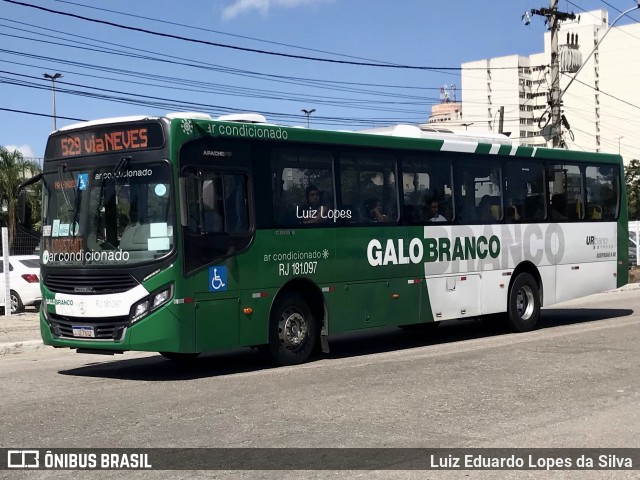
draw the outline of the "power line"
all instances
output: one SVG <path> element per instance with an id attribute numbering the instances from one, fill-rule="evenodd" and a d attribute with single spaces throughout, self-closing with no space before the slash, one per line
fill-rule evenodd
<path id="1" fill-rule="evenodd" d="M 59 15 L 65 16 L 122 29 L 139 32 L 162 37 L 180 40 L 188 42 L 231 49 L 241 51 L 297 59 L 337 64 L 385 68 L 404 69 L 428 71 L 444 70 L 455 71 L 461 71 L 463 67 L 442 67 L 420 66 L 380 63 L 368 62 L 359 62 L 307 56 L 283 53 L 245 47 L 191 38 L 167 33 L 157 32 L 152 30 L 124 25 L 117 23 L 88 17 L 72 13 L 60 11 L 36 5 L 26 3 L 15 0 L 1 0 L 8 3 L 35 9 Z M 518 67 L 498 67 L 494 69 L 505 70 L 510 70 Z M 472 70 L 487 70 L 483 68 L 468 68 Z"/>
<path id="2" fill-rule="evenodd" d="M 50 114 L 45 114 L 36 112 L 32 112 L 1 107 L 0 106 L 0 111 L 8 111 L 6 112 L 25 114 L 35 116 L 46 117 L 51 118 L 54 116 Z M 58 115 L 56 116 L 58 119 L 62 119 L 76 121 L 87 121 L 84 119 L 69 117 L 65 117 Z"/>
<path id="3" fill-rule="evenodd" d="M 628 105 L 632 107 L 640 109 L 640 106 L 631 103 L 627 101 L 605 92 L 600 89 L 596 89 L 595 87 L 575 78 L 575 76 L 572 76 L 562 71 L 562 74 L 571 78 L 575 81 L 604 95 L 614 99 L 620 102 Z"/>
<path id="4" fill-rule="evenodd" d="M 600 18 L 587 11 L 579 5 L 568 0 L 567 3 L 570 4 L 584 13 L 588 14 L 594 17 L 600 21 Z M 600 1 L 605 4 L 617 12 L 622 13 L 622 11 L 603 0 Z M 640 38 L 625 30 L 619 28 L 618 30 L 625 33 L 630 36 L 637 39 Z M 628 12 L 625 16 L 637 22 Z"/>
<path id="5" fill-rule="evenodd" d="M 118 15 L 151 21 L 168 25 L 177 26 L 200 31 L 249 40 L 259 42 L 303 50 L 349 58 L 389 64 L 393 66 L 393 62 L 387 62 L 361 57 L 344 54 L 318 49 L 303 47 L 286 43 L 267 40 L 249 36 L 230 33 L 176 22 L 118 11 L 91 5 L 87 5 L 67 0 L 54 0 L 60 3 L 64 3 L 95 10 L 112 13 Z"/>
<path id="6" fill-rule="evenodd" d="M 174 111 L 187 110 L 195 108 L 218 115 L 230 112 L 245 112 L 247 109 L 242 109 L 210 104 L 183 101 L 167 98 L 136 94 L 107 89 L 98 89 L 79 84 L 72 84 L 68 82 L 59 82 L 58 93 L 74 95 L 102 100 Z M 364 119 L 360 118 L 316 116 L 316 123 L 327 124 L 337 123 L 345 125 L 383 125 L 401 123 L 419 123 L 419 120 L 414 120 L 387 118 L 372 118 Z M 5 77 L 0 77 L 0 83 L 42 90 L 48 90 L 47 86 L 37 83 L 21 80 L 16 80 Z M 285 114 L 279 112 L 261 111 L 258 112 L 273 118 L 302 120 L 303 116 L 299 115 Z M 70 85 L 97 90 L 104 93 L 95 93 L 65 88 L 64 85 Z M 17 74 L 24 77 L 35 79 L 40 77 L 33 77 Z"/>
<path id="7" fill-rule="evenodd" d="M 385 92 L 351 87 L 341 85 L 359 85 L 355 82 L 344 82 L 277 75 L 230 68 L 169 55 L 152 52 L 163 57 L 159 58 L 146 55 L 134 54 L 102 47 L 96 47 L 89 43 L 77 41 L 73 44 L 54 42 L 50 39 L 59 37 L 48 35 L 46 39 L 39 39 L 9 34 L 4 36 L 71 48 L 94 51 L 106 54 L 124 56 L 165 63 L 181 65 L 251 78 L 258 78 L 262 80 L 274 81 L 310 87 L 322 88 L 332 90 L 409 99 L 424 100 L 426 97 L 405 94 Z M 369 84 L 371 86 L 433 90 L 439 89 L 439 87 L 408 87 L 374 84 Z M 111 42 L 101 42 L 147 53 L 150 51 L 129 47 Z M 4 26 L 8 28 L 27 32 L 39 35 L 45 35 L 40 33 L 14 27 Z M 74 37 L 84 38 L 93 41 L 98 41 L 89 38 L 71 34 L 65 34 Z M 184 62 L 168 60 L 172 58 L 188 60 Z M 55 31 L 41 27 L 36 27 L 44 30 Z M 89 45 L 84 47 L 80 45 Z M 0 19 L 8 20 L 1 17 Z M 15 22 L 23 24 L 23 22 Z M 359 84 L 366 86 L 367 84 Z"/>

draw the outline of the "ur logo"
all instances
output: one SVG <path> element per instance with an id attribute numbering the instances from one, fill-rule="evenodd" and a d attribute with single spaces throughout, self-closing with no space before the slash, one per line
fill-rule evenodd
<path id="1" fill-rule="evenodd" d="M 214 266 L 209 268 L 209 291 L 227 291 L 227 268 L 224 266 Z"/>
<path id="2" fill-rule="evenodd" d="M 39 450 L 7 450 L 7 467 L 10 468 L 22 469 L 27 468 L 39 468 Z"/>

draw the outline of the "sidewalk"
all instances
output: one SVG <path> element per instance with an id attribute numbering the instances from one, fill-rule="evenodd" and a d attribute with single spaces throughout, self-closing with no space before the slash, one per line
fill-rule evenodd
<path id="1" fill-rule="evenodd" d="M 0 357 L 7 354 L 20 353 L 27 350 L 32 350 L 44 347 L 41 340 L 39 325 L 39 316 L 34 307 L 26 307 L 26 311 L 6 317 L 0 314 Z"/>
<path id="2" fill-rule="evenodd" d="M 31 351 L 45 348 L 41 339 L 39 325 L 39 313 L 32 307 L 27 307 L 26 311 L 7 317 L 3 315 L 0 316 L 0 358 L 5 355 L 21 353 L 25 351 Z M 632 290 L 640 290 L 640 283 L 630 283 L 620 288 L 621 291 Z M 634 280 L 640 281 L 640 276 Z"/>

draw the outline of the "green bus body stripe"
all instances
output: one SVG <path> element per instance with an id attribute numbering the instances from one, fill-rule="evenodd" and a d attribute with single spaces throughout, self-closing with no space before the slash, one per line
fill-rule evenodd
<path id="1" fill-rule="evenodd" d="M 475 151 L 476 154 L 489 154 L 492 147 L 492 145 L 491 144 L 479 143 Z"/>
<path id="2" fill-rule="evenodd" d="M 498 152 L 498 155 L 503 155 L 505 156 L 510 154 L 512 147 L 511 145 L 501 145 Z"/>

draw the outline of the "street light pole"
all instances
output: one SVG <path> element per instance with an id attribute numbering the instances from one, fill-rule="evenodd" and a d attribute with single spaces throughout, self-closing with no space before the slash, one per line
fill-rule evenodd
<path id="1" fill-rule="evenodd" d="M 620 156 L 621 148 L 621 144 L 620 142 L 623 137 L 624 139 L 624 136 L 620 136 L 618 137 L 617 138 L 618 142 L 619 152 L 618 152 Z"/>
<path id="2" fill-rule="evenodd" d="M 316 111 L 315 109 L 305 110 L 307 109 L 301 109 L 301 113 L 302 111 L 307 117 L 307 126 L 309 129 L 310 125 L 310 115 Z"/>
<path id="3" fill-rule="evenodd" d="M 55 81 L 63 76 L 59 72 L 52 75 L 44 72 L 43 77 L 51 80 L 52 84 L 53 111 L 53 117 L 54 131 L 57 130 L 56 119 L 56 107 L 55 86 Z"/>

